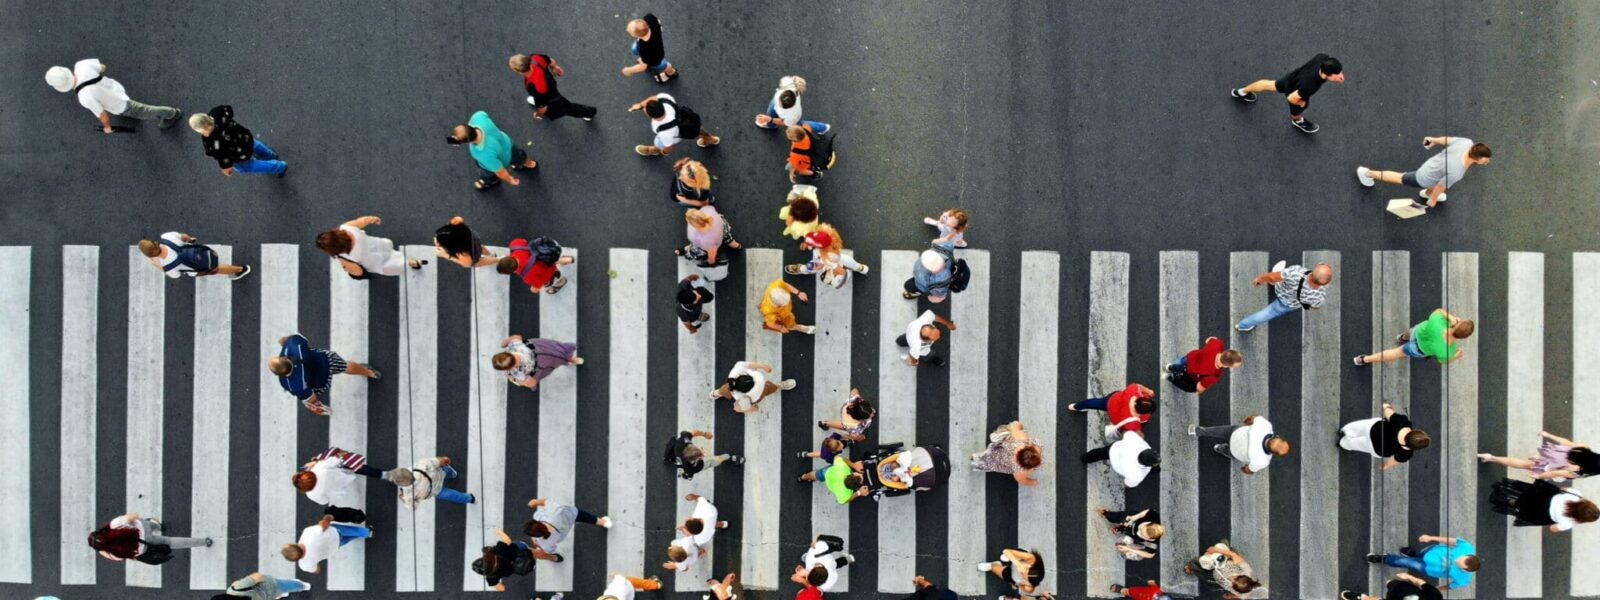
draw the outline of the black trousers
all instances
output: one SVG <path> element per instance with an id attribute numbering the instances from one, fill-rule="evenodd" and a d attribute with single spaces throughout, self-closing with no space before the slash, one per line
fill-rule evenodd
<path id="1" fill-rule="evenodd" d="M 567 116 L 587 119 L 592 118 L 598 113 L 595 107 L 571 102 L 563 97 L 558 96 L 549 102 L 543 117 L 552 121 Z"/>
<path id="2" fill-rule="evenodd" d="M 1108 460 L 1110 455 L 1111 446 L 1109 445 L 1103 447 L 1094 449 L 1087 452 L 1081 456 L 1081 460 L 1085 463 L 1093 463 Z"/>
<path id="3" fill-rule="evenodd" d="M 825 544 L 829 550 L 817 556 L 818 558 L 832 554 L 839 554 L 834 560 L 836 568 L 844 568 L 851 563 L 843 551 L 845 546 L 843 539 L 837 536 L 823 534 L 818 536 L 817 539 Z"/>

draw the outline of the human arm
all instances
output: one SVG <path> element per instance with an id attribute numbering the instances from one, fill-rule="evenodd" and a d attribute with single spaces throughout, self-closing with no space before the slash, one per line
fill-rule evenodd
<path id="1" fill-rule="evenodd" d="M 1448 136 L 1426 136 L 1423 143 L 1424 147 L 1430 149 L 1437 145 L 1448 145 L 1452 139 Z"/>
<path id="2" fill-rule="evenodd" d="M 1302 98 L 1298 90 L 1295 90 L 1286 96 L 1287 103 L 1302 107 L 1307 106 L 1307 101 Z"/>
<path id="3" fill-rule="evenodd" d="M 549 68 L 552 73 L 558 77 L 564 76 L 564 70 L 553 57 L 545 56 L 549 64 Z"/>
<path id="4" fill-rule="evenodd" d="M 322 530 L 326 530 L 330 528 L 335 518 L 331 515 L 324 515 L 319 521 L 318 525 Z"/>
<path id="5" fill-rule="evenodd" d="M 98 112 L 97 117 L 101 124 L 103 133 L 109 134 L 115 132 L 110 122 L 110 114 L 102 110 L 102 111 Z"/>
<path id="6" fill-rule="evenodd" d="M 1246 425 L 1252 425 L 1257 417 L 1257 415 L 1251 415 L 1246 417 L 1241 421 Z"/>
<path id="7" fill-rule="evenodd" d="M 955 331 L 957 328 L 956 324 L 952 321 L 936 313 L 934 317 L 935 322 L 943 325 L 951 331 Z"/>
<path id="8" fill-rule="evenodd" d="M 699 430 L 691 430 L 691 437 L 700 437 L 708 440 L 713 438 L 713 434 L 710 432 Z"/>
<path id="9" fill-rule="evenodd" d="M 1419 543 L 1439 543 L 1451 548 L 1455 547 L 1459 538 L 1450 538 L 1425 534 L 1421 534 L 1417 539 Z"/>
<path id="10" fill-rule="evenodd" d="M 1381 467 L 1382 470 L 1386 470 L 1398 466 L 1401 462 L 1392 457 L 1384 461 Z"/>
<path id="11" fill-rule="evenodd" d="M 543 506 L 547 503 L 547 498 L 535 498 L 530 500 L 526 505 L 530 508 L 537 508 Z"/>
<path id="12" fill-rule="evenodd" d="M 374 224 L 382 224 L 381 218 L 369 215 L 356 218 L 343 223 L 342 226 L 347 226 L 363 230 L 367 227 Z"/>
<path id="13" fill-rule="evenodd" d="M 1532 478 L 1536 480 L 1545 480 L 1561 478 L 1572 479 L 1576 479 L 1579 475 L 1571 470 L 1552 470 L 1541 473 L 1533 474 Z"/>
<path id="14" fill-rule="evenodd" d="M 1428 197 L 1426 204 L 1429 207 L 1435 207 L 1440 199 L 1445 196 L 1445 184 L 1442 181 L 1427 189 L 1426 193 Z"/>
<path id="15" fill-rule="evenodd" d="M 1118 543 L 1114 547 L 1121 553 L 1135 555 L 1141 558 L 1146 559 L 1152 558 L 1156 556 L 1154 553 L 1130 546 Z"/>
<path id="16" fill-rule="evenodd" d="M 1394 578 L 1406 581 L 1419 586 L 1426 586 L 1427 582 L 1421 578 L 1406 572 L 1398 572 Z"/>
<path id="17" fill-rule="evenodd" d="M 769 364 L 754 362 L 749 362 L 745 365 L 747 369 L 751 369 L 760 370 L 769 373 L 773 373 L 773 367 Z"/>
<path id="18" fill-rule="evenodd" d="M 1010 434 L 1011 438 L 1021 440 L 1030 439 L 1023 425 L 1020 421 L 1013 421 L 1007 425 L 1007 429 Z"/>
<path id="19" fill-rule="evenodd" d="M 513 343 L 518 343 L 523 341 L 523 336 L 513 334 L 501 340 L 500 345 L 503 347 L 507 346 Z"/>
<path id="20" fill-rule="evenodd" d="M 786 282 L 782 282 L 783 286 L 789 293 L 802 302 L 809 303 L 809 296 L 804 292 Z"/>
<path id="21" fill-rule="evenodd" d="M 492 530 L 495 535 L 500 541 L 509 545 L 515 544 L 512 539 L 503 529 L 497 527 Z"/>
<path id="22" fill-rule="evenodd" d="M 509 166 L 504 166 L 494 172 L 497 178 L 514 186 L 520 185 L 520 180 L 513 175 L 511 173 Z"/>
<path id="23" fill-rule="evenodd" d="M 1039 484 L 1038 480 L 1031 477 L 1032 469 L 1023 469 L 1013 473 L 1013 477 L 1019 484 L 1029 486 L 1035 486 Z"/>
<path id="24" fill-rule="evenodd" d="M 123 559 L 109 553 L 105 551 L 99 551 L 98 554 L 107 559 L 114 561 L 122 561 Z"/>
<path id="25" fill-rule="evenodd" d="M 1541 436 L 1545 439 L 1547 439 L 1561 445 L 1571 448 L 1587 448 L 1587 444 L 1578 444 L 1569 439 L 1548 432 L 1542 431 Z"/>
<path id="26" fill-rule="evenodd" d="M 1396 412 L 1392 404 L 1386 402 L 1382 404 L 1383 412 L 1383 416 L 1385 420 L 1386 420 L 1394 416 Z"/>

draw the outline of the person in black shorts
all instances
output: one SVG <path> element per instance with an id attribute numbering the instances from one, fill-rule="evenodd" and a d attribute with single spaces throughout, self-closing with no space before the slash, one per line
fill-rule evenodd
<path id="1" fill-rule="evenodd" d="M 1274 92 L 1285 95 L 1289 106 L 1291 123 L 1305 133 L 1315 133 L 1320 128 L 1305 118 L 1304 114 L 1309 104 L 1310 97 L 1317 92 L 1325 81 L 1344 82 L 1345 78 L 1340 61 L 1325 54 L 1318 54 L 1305 64 L 1277 80 L 1267 79 L 1258 80 L 1244 87 L 1229 90 L 1233 98 L 1246 102 L 1256 102 L 1256 92 Z"/>
<path id="2" fill-rule="evenodd" d="M 626 28 L 630 36 L 634 38 L 629 50 L 636 58 L 636 64 L 621 69 L 624 77 L 647 71 L 656 82 L 664 83 L 678 76 L 678 69 L 666 59 L 661 23 L 655 15 L 647 14 L 640 18 L 629 21 Z"/>

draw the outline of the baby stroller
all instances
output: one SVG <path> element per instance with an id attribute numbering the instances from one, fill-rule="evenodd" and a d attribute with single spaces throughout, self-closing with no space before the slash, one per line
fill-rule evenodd
<path id="1" fill-rule="evenodd" d="M 872 455 L 864 459 L 863 473 L 866 485 L 871 489 L 874 501 L 884 497 L 900 496 L 937 488 L 949 478 L 951 468 L 947 453 L 939 446 L 905 448 L 902 443 L 880 445 Z"/>

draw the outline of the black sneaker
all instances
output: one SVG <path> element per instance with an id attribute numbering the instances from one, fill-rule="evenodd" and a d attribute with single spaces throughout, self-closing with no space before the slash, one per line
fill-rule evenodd
<path id="1" fill-rule="evenodd" d="M 1257 98 L 1255 93 L 1241 93 L 1241 89 L 1235 88 L 1230 90 L 1230 96 L 1245 102 L 1255 102 Z"/>
<path id="2" fill-rule="evenodd" d="M 277 174 L 276 177 L 281 179 L 285 177 L 289 169 L 289 165 L 285 162 L 285 167 L 283 171 Z"/>
<path id="3" fill-rule="evenodd" d="M 1368 553 L 1365 556 L 1366 561 L 1373 564 L 1377 564 L 1382 562 L 1382 557 L 1377 554 Z"/>
<path id="4" fill-rule="evenodd" d="M 1292 120 L 1290 123 L 1303 132 L 1308 134 L 1315 133 L 1320 129 L 1317 125 L 1311 122 L 1307 119 L 1303 119 L 1296 121 Z"/>
<path id="5" fill-rule="evenodd" d="M 1361 600 L 1362 595 L 1356 592 L 1348 590 L 1340 591 L 1340 596 L 1341 600 Z"/>
<path id="6" fill-rule="evenodd" d="M 809 451 L 802 450 L 795 453 L 795 458 L 810 458 Z"/>

